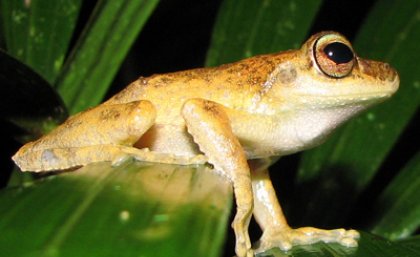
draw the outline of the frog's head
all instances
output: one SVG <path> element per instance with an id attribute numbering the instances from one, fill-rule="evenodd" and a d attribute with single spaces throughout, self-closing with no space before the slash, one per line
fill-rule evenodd
<path id="1" fill-rule="evenodd" d="M 386 63 L 362 59 L 356 55 L 349 41 L 341 35 L 335 32 L 321 32 L 309 38 L 299 50 L 285 52 L 278 56 L 279 60 L 276 67 L 270 75 L 265 85 L 267 94 L 278 103 L 276 107 L 277 111 L 283 114 L 283 120 L 289 117 L 282 131 L 293 131 L 294 138 L 305 146 L 310 146 L 318 144 L 331 132 L 338 126 L 353 116 L 371 105 L 382 101 L 395 93 L 399 85 L 399 78 L 397 72 Z"/>
<path id="2" fill-rule="evenodd" d="M 391 96 L 398 89 L 399 83 L 399 78 L 397 72 L 386 63 L 363 59 L 357 56 L 348 40 L 339 33 L 327 31 L 315 34 L 304 43 L 300 50 L 288 52 L 288 57 L 283 59 L 272 74 L 282 83 L 277 91 L 282 97 L 287 97 L 288 101 L 292 99 L 293 104 L 297 104 L 302 107 L 320 108 L 355 105 L 365 107 L 378 102 Z"/>

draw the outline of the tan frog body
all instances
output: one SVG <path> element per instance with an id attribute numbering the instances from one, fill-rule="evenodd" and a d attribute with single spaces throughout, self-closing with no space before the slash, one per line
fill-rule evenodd
<path id="1" fill-rule="evenodd" d="M 340 34 L 333 32 L 322 32 L 313 36 L 298 50 L 258 56 L 213 68 L 204 68 L 140 78 L 125 89 L 101 105 L 73 116 L 49 134 L 36 141 L 24 145 L 12 158 L 22 170 L 39 171 L 57 170 L 80 166 L 93 162 L 110 161 L 116 164 L 130 156 L 142 161 L 181 164 L 200 164 L 208 162 L 213 165 L 215 170 L 227 177 L 232 183 L 236 199 L 237 213 L 232 224 L 236 237 L 236 252 L 238 256 L 254 256 L 247 229 L 252 213 L 263 231 L 256 253 L 276 246 L 286 251 L 294 245 L 309 244 L 319 241 L 339 243 L 346 246 L 357 246 L 358 232 L 353 230 L 323 230 L 309 227 L 294 229 L 289 227 L 278 202 L 267 172 L 268 166 L 280 156 L 304 150 L 319 144 L 339 125 L 364 109 L 391 96 L 399 86 L 398 74 L 388 64 L 361 59 L 355 55 L 349 42 Z"/>

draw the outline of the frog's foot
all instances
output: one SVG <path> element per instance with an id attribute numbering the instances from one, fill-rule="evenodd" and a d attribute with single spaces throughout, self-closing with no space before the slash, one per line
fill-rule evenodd
<path id="1" fill-rule="evenodd" d="M 254 255 L 251 242 L 248 233 L 248 226 L 249 220 L 248 222 L 247 218 L 242 218 L 239 211 L 239 215 L 237 214 L 232 224 L 232 226 L 235 232 L 236 242 L 235 251 L 237 255 L 237 257 L 253 257 Z"/>
<path id="2" fill-rule="evenodd" d="M 301 227 L 303 228 L 294 229 L 290 228 L 273 231 L 265 231 L 258 243 L 258 247 L 255 252 L 260 253 L 273 248 L 277 247 L 285 251 L 290 250 L 293 246 L 300 245 L 306 245 L 318 242 L 333 243 L 338 243 L 347 247 L 356 247 L 358 243 L 359 233 L 355 230 L 336 229 L 332 230 L 326 230 L 310 227 Z"/>

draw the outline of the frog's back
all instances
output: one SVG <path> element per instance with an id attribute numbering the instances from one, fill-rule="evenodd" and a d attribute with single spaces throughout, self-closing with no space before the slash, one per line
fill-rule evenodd
<path id="1" fill-rule="evenodd" d="M 107 104 L 114 103 L 121 103 L 139 100 L 148 100 L 156 107 L 157 113 L 157 118 L 156 123 L 175 123 L 182 122 L 180 115 L 180 110 L 182 106 L 188 99 L 199 98 L 210 100 L 216 102 L 233 109 L 243 109 L 249 107 L 251 101 L 255 101 L 254 97 L 261 89 L 269 74 L 275 68 L 276 58 L 276 54 L 258 56 L 234 63 L 212 68 L 202 68 L 165 74 L 159 74 L 148 77 L 141 77 L 132 83 L 125 89 L 106 102 Z"/>

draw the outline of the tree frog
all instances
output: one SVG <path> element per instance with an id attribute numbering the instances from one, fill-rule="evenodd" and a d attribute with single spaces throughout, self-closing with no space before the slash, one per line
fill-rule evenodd
<path id="1" fill-rule="evenodd" d="M 293 229 L 287 224 L 266 169 L 279 157 L 307 149 L 320 144 L 342 123 L 373 104 L 380 102 L 394 94 L 400 85 L 397 72 L 386 63 L 362 59 L 356 55 L 349 41 L 339 33 L 327 31 L 314 34 L 299 49 L 257 56 L 217 67 L 203 68 L 139 78 L 123 90 L 102 104 L 73 116 L 47 135 L 22 147 L 12 158 L 23 171 L 40 171 L 59 170 L 82 166 L 94 162 L 109 161 L 116 165 L 129 157 L 142 161 L 185 165 L 209 163 L 232 183 L 237 209 L 232 225 L 236 238 L 236 254 L 240 257 L 248 256 L 275 247 L 288 250 L 295 245 L 311 244 L 318 241 L 335 242 L 348 247 L 357 247 L 358 231 L 342 229 L 326 230 L 309 227 Z M 264 232 L 256 247 L 252 247 L 248 233 L 248 225 L 252 214 Z"/>

